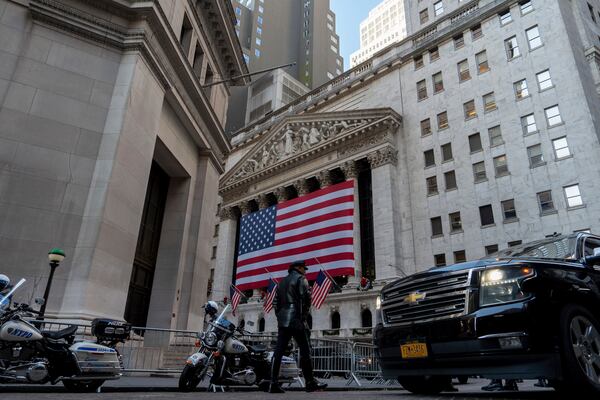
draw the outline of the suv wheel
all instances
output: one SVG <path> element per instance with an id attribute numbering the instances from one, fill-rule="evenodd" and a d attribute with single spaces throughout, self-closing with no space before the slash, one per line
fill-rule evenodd
<path id="1" fill-rule="evenodd" d="M 416 376 L 412 377 L 399 377 L 398 380 L 401 385 L 408 391 L 415 394 L 428 395 L 434 395 L 447 390 L 451 390 L 452 386 L 451 381 L 451 377 L 439 376 Z"/>
<path id="2" fill-rule="evenodd" d="M 600 324 L 596 318 L 584 308 L 578 305 L 570 304 L 561 311 L 560 322 L 561 343 L 564 373 L 564 383 L 558 387 L 562 389 L 582 391 L 591 394 L 600 394 Z"/>

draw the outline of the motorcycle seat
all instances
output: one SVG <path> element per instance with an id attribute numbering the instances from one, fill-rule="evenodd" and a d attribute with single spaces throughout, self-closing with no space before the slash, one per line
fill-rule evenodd
<path id="1" fill-rule="evenodd" d="M 47 338 L 49 339 L 56 340 L 64 339 L 74 335 L 76 332 L 78 328 L 77 326 L 70 326 L 68 327 L 58 331 L 41 331 L 42 335 Z"/>
<path id="2" fill-rule="evenodd" d="M 257 353 L 263 353 L 267 351 L 267 346 L 266 346 L 262 344 L 258 344 L 254 345 L 249 345 L 247 346 L 250 352 Z"/>

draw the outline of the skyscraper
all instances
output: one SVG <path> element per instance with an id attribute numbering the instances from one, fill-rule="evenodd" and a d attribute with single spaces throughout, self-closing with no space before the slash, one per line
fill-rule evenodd
<path id="1" fill-rule="evenodd" d="M 285 70 L 289 74 L 310 89 L 317 87 L 343 72 L 343 60 L 339 51 L 339 38 L 335 30 L 335 15 L 330 9 L 329 0 L 232 0 L 237 20 L 236 29 L 249 70 L 253 72 L 279 65 L 295 62 L 297 64 Z M 234 91 L 228 114 L 227 131 L 232 132 L 244 127 L 245 123 L 247 89 L 239 89 Z M 271 111 L 265 108 L 265 113 Z"/>
<path id="2" fill-rule="evenodd" d="M 360 23 L 360 48 L 350 55 L 350 62 L 351 68 L 370 58 L 378 51 L 393 43 L 403 40 L 407 35 L 407 24 L 405 11 L 404 0 L 383 0 L 380 4 L 370 11 L 368 17 Z"/>

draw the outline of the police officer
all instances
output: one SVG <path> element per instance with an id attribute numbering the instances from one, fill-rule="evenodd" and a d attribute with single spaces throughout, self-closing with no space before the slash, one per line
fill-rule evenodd
<path id="1" fill-rule="evenodd" d="M 8 299 L 4 300 L 4 296 L 10 291 L 10 280 L 7 275 L 0 274 L 0 313 L 2 313 L 2 310 L 8 308 L 10 304 L 10 299 Z"/>
<path id="2" fill-rule="evenodd" d="M 311 304 L 310 290 L 305 274 L 307 269 L 304 261 L 295 261 L 289 265 L 288 274 L 278 285 L 276 294 L 273 302 L 278 322 L 278 339 L 272 362 L 270 393 L 285 393 L 278 382 L 281 361 L 283 354 L 292 336 L 300 349 L 300 363 L 306 383 L 306 392 L 326 389 L 327 385 L 318 381 L 314 378 L 312 362 L 310 354 L 309 331 L 307 320 Z"/>

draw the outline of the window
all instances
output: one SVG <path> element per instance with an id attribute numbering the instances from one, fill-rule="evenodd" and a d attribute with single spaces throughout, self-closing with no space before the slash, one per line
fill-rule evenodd
<path id="1" fill-rule="evenodd" d="M 506 155 L 502 155 L 494 158 L 493 160 L 495 171 L 496 177 L 504 176 L 509 174 Z"/>
<path id="2" fill-rule="evenodd" d="M 428 195 L 433 195 L 438 194 L 437 177 L 435 176 L 431 176 L 433 177 L 426 178 L 427 192 Z"/>
<path id="3" fill-rule="evenodd" d="M 512 21 L 512 16 L 509 9 L 506 9 L 498 14 L 500 21 L 501 25 L 505 25 Z"/>
<path id="4" fill-rule="evenodd" d="M 545 191 L 537 193 L 538 202 L 542 214 L 547 213 L 554 212 L 555 208 L 553 203 L 551 191 Z"/>
<path id="5" fill-rule="evenodd" d="M 453 212 L 455 213 L 450 213 L 449 216 L 450 226 L 451 232 L 458 232 L 463 230 L 462 227 L 460 212 Z"/>
<path id="6" fill-rule="evenodd" d="M 464 36 L 465 35 L 462 34 L 458 35 L 453 38 L 454 42 L 454 48 L 457 49 L 458 49 L 464 46 Z"/>
<path id="7" fill-rule="evenodd" d="M 471 135 L 468 137 L 470 150 L 471 153 L 477 152 L 482 150 L 482 145 L 480 135 L 479 133 L 474 133 L 476 134 Z"/>
<path id="8" fill-rule="evenodd" d="M 457 251 L 454 251 L 454 261 L 455 263 L 459 263 L 466 262 L 466 257 L 465 250 L 461 250 Z"/>
<path id="9" fill-rule="evenodd" d="M 596 22 L 595 14 L 594 13 L 594 9 L 592 5 L 588 3 L 588 7 L 591 19 L 594 21 L 592 22 Z"/>
<path id="10" fill-rule="evenodd" d="M 438 114 L 437 117 L 438 130 L 440 130 L 445 129 L 449 127 L 447 112 L 445 111 L 443 112 Z"/>
<path id="11" fill-rule="evenodd" d="M 487 179 L 484 161 L 473 164 L 473 169 L 474 179 L 475 183 L 481 182 L 487 180 Z"/>
<path id="12" fill-rule="evenodd" d="M 445 254 L 438 254 L 434 255 L 434 262 L 436 267 L 442 267 L 446 265 L 446 263 Z"/>
<path id="13" fill-rule="evenodd" d="M 219 235 L 219 226 L 220 226 L 218 223 L 217 226 L 216 224 L 214 228 L 214 232 L 213 236 L 216 237 Z"/>
<path id="14" fill-rule="evenodd" d="M 420 80 L 422 81 L 417 82 L 417 91 L 418 101 L 423 100 L 427 98 L 427 92 L 426 81 L 424 80 Z"/>
<path id="15" fill-rule="evenodd" d="M 435 165 L 435 158 L 433 149 L 432 149 L 424 152 L 424 154 L 425 168 L 430 167 Z"/>
<path id="16" fill-rule="evenodd" d="M 529 47 L 531 51 L 543 45 L 540 35 L 539 31 L 538 26 L 535 26 L 531 28 L 526 30 L 526 35 L 529 43 Z"/>
<path id="17" fill-rule="evenodd" d="M 466 119 L 468 119 L 473 118 L 477 116 L 474 100 L 471 100 L 463 104 L 465 120 Z"/>
<path id="18" fill-rule="evenodd" d="M 422 24 L 426 24 L 424 23 L 428 22 L 429 17 L 428 13 L 428 9 L 427 8 L 422 10 L 419 13 L 420 23 Z"/>
<path id="19" fill-rule="evenodd" d="M 262 35 L 262 29 L 261 27 L 257 27 L 256 30 L 257 35 Z"/>
<path id="20" fill-rule="evenodd" d="M 522 240 L 515 240 L 517 241 L 512 241 L 507 243 L 507 244 L 509 248 L 512 247 L 517 246 L 522 244 Z"/>
<path id="21" fill-rule="evenodd" d="M 259 49 L 255 49 L 255 55 L 256 57 L 260 57 L 260 55 L 261 53 Z"/>
<path id="22" fill-rule="evenodd" d="M 494 220 L 493 212 L 492 207 L 491 205 L 486 205 L 484 206 L 480 206 L 479 209 L 481 224 L 483 226 L 493 225 L 495 223 Z"/>
<path id="23" fill-rule="evenodd" d="M 453 159 L 452 148 L 451 143 L 448 143 L 441 146 L 442 158 L 442 160 L 443 162 L 450 161 Z"/>
<path id="24" fill-rule="evenodd" d="M 519 3 L 520 5 L 521 14 L 523 15 L 528 13 L 533 10 L 533 8 L 531 0 L 525 0 L 527 1 L 522 1 Z"/>
<path id="25" fill-rule="evenodd" d="M 497 109 L 497 105 L 495 101 L 495 96 L 494 92 L 490 92 L 492 93 L 485 94 L 483 97 L 484 110 L 487 112 L 492 111 Z"/>
<path id="26" fill-rule="evenodd" d="M 571 154 L 570 150 L 569 149 L 566 137 L 562 137 L 557 139 L 552 140 L 552 144 L 553 146 L 556 159 L 562 159 L 570 156 Z"/>
<path id="27" fill-rule="evenodd" d="M 501 129 L 499 125 L 488 129 L 489 136 L 490 142 L 490 147 L 494 147 L 496 146 L 504 143 L 503 138 L 502 140 Z"/>
<path id="28" fill-rule="evenodd" d="M 560 113 L 558 105 L 556 105 L 545 109 L 545 113 L 548 126 L 548 127 L 552 127 L 558 125 L 562 123 L 562 119 Z"/>
<path id="29" fill-rule="evenodd" d="M 485 251 L 487 256 L 488 256 L 497 252 L 498 252 L 498 245 L 496 244 L 492 245 L 485 246 Z"/>
<path id="30" fill-rule="evenodd" d="M 510 199 L 508 200 L 502 201 L 501 204 L 503 215 L 504 221 L 508 221 L 515 220 L 517 217 L 516 209 L 515 208 L 514 199 Z"/>
<path id="31" fill-rule="evenodd" d="M 443 77 L 441 72 L 438 72 L 432 76 L 434 91 L 434 93 L 438 93 L 444 90 Z"/>
<path id="32" fill-rule="evenodd" d="M 505 41 L 505 47 L 507 52 L 507 56 L 509 61 L 515 58 L 520 56 L 520 52 L 516 36 L 513 36 Z"/>
<path id="33" fill-rule="evenodd" d="M 516 99 L 519 100 L 529 96 L 529 93 L 526 79 L 524 79 L 514 83 L 514 87 Z"/>
<path id="34" fill-rule="evenodd" d="M 235 13 L 238 15 L 241 15 L 242 14 L 241 9 L 242 8 L 236 7 L 235 9 Z"/>
<path id="35" fill-rule="evenodd" d="M 414 58 L 414 65 L 415 69 L 418 69 L 424 67 L 423 56 L 421 55 Z"/>
<path id="36" fill-rule="evenodd" d="M 256 40 L 255 38 L 256 45 L 261 45 L 261 41 L 262 42 L 260 38 L 256 37 Z"/>
<path id="37" fill-rule="evenodd" d="M 525 135 L 527 135 L 535 133 L 538 131 L 536 123 L 534 114 L 531 114 L 521 117 L 521 124 L 524 136 Z"/>
<path id="38" fill-rule="evenodd" d="M 429 118 L 428 118 L 420 122 L 421 130 L 421 136 L 425 136 L 431 134 L 432 130 L 431 129 L 431 123 Z"/>
<path id="39" fill-rule="evenodd" d="M 262 25 L 263 21 L 263 17 L 262 16 L 258 16 L 257 19 L 257 23 L 261 25 Z"/>
<path id="40" fill-rule="evenodd" d="M 440 58 L 439 51 L 438 47 L 434 47 L 436 48 L 432 48 L 429 52 L 430 58 L 430 62 L 434 61 Z"/>
<path id="41" fill-rule="evenodd" d="M 574 185 L 568 186 L 563 188 L 567 202 L 568 209 L 569 208 L 582 206 L 583 203 L 578 184 Z"/>
<path id="42" fill-rule="evenodd" d="M 211 259 L 215 259 L 216 257 L 217 250 L 217 246 L 213 246 L 212 248 Z"/>
<path id="43" fill-rule="evenodd" d="M 455 172 L 453 171 L 449 171 L 445 173 L 444 174 L 444 175 L 446 191 L 452 190 L 457 188 Z"/>
<path id="44" fill-rule="evenodd" d="M 479 24 L 474 27 L 471 28 L 471 32 L 472 40 L 476 40 L 482 37 L 483 35 L 482 28 L 480 24 Z"/>
<path id="45" fill-rule="evenodd" d="M 438 236 L 443 235 L 442 224 L 441 217 L 435 217 L 431 219 L 432 236 Z"/>
<path id="46" fill-rule="evenodd" d="M 530 168 L 534 168 L 538 166 L 543 165 L 545 164 L 541 147 L 541 144 L 537 144 L 527 148 L 527 151 L 530 164 Z"/>
<path id="47" fill-rule="evenodd" d="M 481 74 L 489 71 L 490 69 L 488 63 L 487 54 L 485 50 L 481 52 L 476 54 L 476 61 L 479 75 L 480 74 Z"/>
<path id="48" fill-rule="evenodd" d="M 468 60 L 465 59 L 457 64 L 459 77 L 459 81 L 462 82 L 470 79 L 471 78 L 469 69 Z"/>
<path id="49" fill-rule="evenodd" d="M 541 91 L 551 88 L 553 85 L 549 71 L 548 69 L 537 74 L 536 75 L 538 83 L 539 89 Z"/>
<path id="50" fill-rule="evenodd" d="M 434 15 L 437 16 L 441 15 L 444 12 L 443 3 L 442 1 L 437 1 L 439 2 L 434 3 Z"/>

